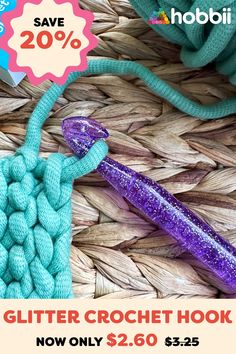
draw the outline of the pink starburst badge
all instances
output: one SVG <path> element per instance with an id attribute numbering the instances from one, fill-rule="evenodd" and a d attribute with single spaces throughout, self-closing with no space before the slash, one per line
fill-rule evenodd
<path id="1" fill-rule="evenodd" d="M 3 43 L 2 46 L 9 54 L 9 69 L 13 71 L 22 71 L 26 73 L 31 83 L 37 85 L 45 80 L 49 79 L 59 84 L 64 84 L 67 80 L 69 74 L 73 71 L 84 71 L 88 68 L 87 59 L 88 52 L 95 48 L 97 44 L 97 38 L 91 33 L 91 28 L 94 18 L 93 14 L 89 11 L 82 10 L 79 6 L 77 0 L 22 0 L 17 5 L 16 9 L 4 15 L 3 20 L 6 30 L 5 34 L 2 38 Z"/>

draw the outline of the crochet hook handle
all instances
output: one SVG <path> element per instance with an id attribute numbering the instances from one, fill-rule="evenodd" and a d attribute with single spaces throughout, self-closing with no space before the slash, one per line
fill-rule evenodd
<path id="1" fill-rule="evenodd" d="M 202 220 L 166 190 L 157 183 L 149 178 L 140 174 L 106 156 L 97 169 L 97 170 L 118 192 L 146 215 L 154 223 L 166 231 L 173 237 L 187 250 L 200 261 L 205 265 L 229 286 L 232 290 L 236 292 L 236 249 L 218 234 L 206 223 Z M 108 138 L 109 134 L 102 126 L 93 120 L 82 117 L 74 117 L 63 120 L 62 128 L 65 139 L 70 147 L 79 158 L 83 157 L 94 143 L 98 140 Z"/>

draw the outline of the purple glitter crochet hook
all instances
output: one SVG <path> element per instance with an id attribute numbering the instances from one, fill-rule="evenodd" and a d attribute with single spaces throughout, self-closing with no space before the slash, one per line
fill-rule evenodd
<path id="1" fill-rule="evenodd" d="M 140 174 L 107 157 L 98 166 L 97 170 L 118 192 L 146 215 L 153 222 L 169 233 L 173 237 L 187 250 L 220 278 L 232 290 L 236 292 L 236 249 L 219 235 L 206 223 L 157 183 L 149 178 Z M 109 135 L 108 131 L 95 121 L 84 117 L 73 117 L 63 120 L 62 127 L 64 137 L 73 152 L 80 158 L 84 156 L 95 142 L 100 139 L 107 139 Z"/>

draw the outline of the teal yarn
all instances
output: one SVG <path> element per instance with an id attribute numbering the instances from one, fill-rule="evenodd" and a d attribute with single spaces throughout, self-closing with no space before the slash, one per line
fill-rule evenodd
<path id="1" fill-rule="evenodd" d="M 84 158 L 79 160 L 75 157 L 68 158 L 59 153 L 53 154 L 46 160 L 38 157 L 41 137 L 41 128 L 56 100 L 62 93 L 69 83 L 76 79 L 78 75 L 72 74 L 65 86 L 53 85 L 44 95 L 35 109 L 29 122 L 25 143 L 22 147 L 18 149 L 14 156 L 6 158 L 0 160 L 0 299 L 68 299 L 72 297 L 72 277 L 70 269 L 71 219 L 71 199 L 73 179 L 78 178 L 94 170 L 104 158 L 108 151 L 107 145 L 101 141 L 95 144 Z"/>
<path id="2" fill-rule="evenodd" d="M 199 104 L 187 98 L 164 81 L 159 78 L 147 68 L 137 63 L 130 61 L 107 59 L 96 60 L 90 60 L 88 69 L 85 72 L 72 74 L 75 79 L 83 76 L 92 75 L 97 75 L 106 73 L 118 75 L 132 75 L 139 78 L 155 93 L 169 102 L 178 109 L 194 117 L 197 117 L 203 120 L 211 120 L 220 118 L 236 113 L 236 96 L 217 102 L 216 104 L 204 105 Z M 40 139 L 36 141 L 34 134 L 34 127 L 31 134 L 29 130 L 28 139 L 35 141 L 36 146 L 40 143 Z M 34 116 L 34 125 L 38 125 L 37 113 Z"/>
<path id="3" fill-rule="evenodd" d="M 216 25 L 212 24 L 201 25 L 196 22 L 191 24 L 150 25 L 154 30 L 171 42 L 182 46 L 181 54 L 181 58 L 185 66 L 190 67 L 203 67 L 210 63 L 214 63 L 218 71 L 223 74 L 228 76 L 232 84 L 236 85 L 236 0 L 129 0 L 140 16 L 141 16 L 147 23 L 153 12 L 163 8 L 170 19 L 171 12 L 171 8 L 175 8 L 177 12 L 185 13 L 189 11 L 195 13 L 198 7 L 201 11 L 208 12 L 210 8 L 219 13 L 224 8 L 231 8 L 232 12 L 232 20 L 231 24 L 225 24 L 221 23 Z"/>
<path id="4" fill-rule="evenodd" d="M 166 100 L 180 110 L 190 115 L 191 116 L 199 118 L 203 120 L 214 120 L 236 113 L 236 96 L 220 101 L 215 104 L 205 105 L 199 104 L 187 98 L 164 81 L 159 78 L 144 66 L 134 62 L 128 61 L 118 61 L 111 59 L 105 60 L 91 60 L 87 71 L 81 74 L 81 76 L 85 76 L 89 74 L 96 74 L 109 73 L 119 75 L 132 75 L 139 78 L 155 93 Z"/>

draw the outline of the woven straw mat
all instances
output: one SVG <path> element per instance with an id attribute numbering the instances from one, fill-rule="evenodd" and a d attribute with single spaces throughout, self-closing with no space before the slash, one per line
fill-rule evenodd
<path id="1" fill-rule="evenodd" d="M 146 175 L 159 182 L 208 222 L 227 239 L 236 246 L 236 116 L 205 123 L 180 112 L 154 94 L 137 78 L 102 75 L 104 76 L 82 78 L 71 85 L 57 102 L 44 128 L 41 150 L 41 156 L 46 157 L 53 152 L 70 153 L 62 136 L 60 125 L 63 118 L 77 115 L 90 116 L 109 129 L 111 136 L 109 142 L 111 156 L 116 160 Z M 147 220 L 131 205 L 118 195 L 98 174 L 94 173 L 75 182 L 73 197 L 73 242 L 71 258 L 75 296 L 79 298 L 95 298 L 112 299 L 135 298 L 148 299 L 169 298 L 236 298 L 236 295 L 226 294 L 224 287 L 201 264 L 188 254 L 170 237 Z M 91 55 L 98 57 L 134 60 L 150 68 L 153 72 L 192 99 L 203 104 L 209 104 L 236 94 L 236 88 L 229 84 L 227 79 L 217 74 L 213 67 L 202 69 L 187 69 L 179 61 L 179 49 L 154 33 L 136 14 L 127 0 L 80 0 L 80 6 L 96 13 L 93 31 L 99 38 L 99 45 Z M 32 86 L 26 78 L 17 88 L 12 88 L 0 82 L 0 157 L 12 154 L 23 143 L 27 121 L 38 100 L 50 86 L 48 80 L 39 86 Z"/>

